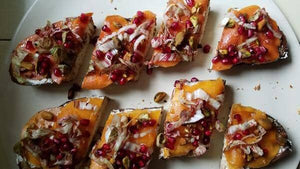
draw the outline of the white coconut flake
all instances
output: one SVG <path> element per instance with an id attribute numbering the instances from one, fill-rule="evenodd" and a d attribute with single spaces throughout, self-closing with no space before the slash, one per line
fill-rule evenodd
<path id="1" fill-rule="evenodd" d="M 129 37 L 129 41 L 131 42 L 134 38 L 138 36 L 144 32 L 145 34 L 145 28 L 149 23 L 149 21 L 145 22 L 139 25 L 135 30 Z M 146 35 L 147 37 L 147 34 Z"/>
<path id="2" fill-rule="evenodd" d="M 245 122 L 241 124 L 235 125 L 229 127 L 228 132 L 229 134 L 233 134 L 238 131 L 241 130 L 245 130 L 249 128 L 257 125 L 257 122 L 253 119 L 250 120 Z"/>

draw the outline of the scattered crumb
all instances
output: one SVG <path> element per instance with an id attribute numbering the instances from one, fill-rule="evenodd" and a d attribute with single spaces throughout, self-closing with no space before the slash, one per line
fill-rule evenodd
<path id="1" fill-rule="evenodd" d="M 283 88 L 280 89 L 283 90 Z"/>
<path id="2" fill-rule="evenodd" d="M 293 86 L 291 85 L 288 87 L 293 88 Z"/>
<path id="3" fill-rule="evenodd" d="M 261 88 L 260 84 L 258 84 L 258 85 L 254 87 L 255 92 L 256 91 L 259 91 Z"/>
<path id="4" fill-rule="evenodd" d="M 110 3 L 113 3 L 113 0 L 110 0 Z"/>
<path id="5" fill-rule="evenodd" d="M 278 80 L 276 83 L 277 84 L 279 84 Z"/>
<path id="6" fill-rule="evenodd" d="M 144 100 L 143 98 L 142 102 L 146 101 Z"/>
<path id="7" fill-rule="evenodd" d="M 235 89 L 238 90 L 240 90 L 240 88 Z"/>
<path id="8" fill-rule="evenodd" d="M 117 10 L 116 6 L 114 9 L 115 10 Z"/>
<path id="9" fill-rule="evenodd" d="M 299 116 L 300 114 L 300 108 L 297 110 L 298 114 Z"/>
<path id="10" fill-rule="evenodd" d="M 168 101 L 166 100 L 162 101 L 165 103 Z"/>
<path id="11" fill-rule="evenodd" d="M 275 97 L 275 100 L 277 100 L 277 97 Z"/>

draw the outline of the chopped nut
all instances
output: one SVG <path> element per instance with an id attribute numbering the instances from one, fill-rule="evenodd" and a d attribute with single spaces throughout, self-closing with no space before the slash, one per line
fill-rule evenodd
<path id="1" fill-rule="evenodd" d="M 194 36 L 190 36 L 189 39 L 188 43 L 189 41 L 189 45 L 192 49 L 196 49 L 197 47 L 197 43 L 195 43 L 195 37 Z"/>
<path id="2" fill-rule="evenodd" d="M 241 56 L 244 60 L 244 58 L 248 58 L 251 57 L 251 53 L 247 50 L 243 48 L 244 49 L 238 50 L 241 52 Z"/>
<path id="3" fill-rule="evenodd" d="M 254 87 L 255 92 L 256 91 L 259 91 L 261 88 L 260 84 L 258 84 L 258 85 Z"/>
<path id="4" fill-rule="evenodd" d="M 300 115 L 300 108 L 296 111 L 298 111 L 298 115 Z"/>
<path id="5" fill-rule="evenodd" d="M 154 100 L 157 104 L 158 103 L 160 102 L 165 98 L 167 94 L 164 92 L 159 92 L 155 95 Z"/>
<path id="6" fill-rule="evenodd" d="M 194 27 L 196 27 L 198 24 L 198 16 L 194 15 L 190 17 L 190 21 L 191 21 Z"/>
<path id="7" fill-rule="evenodd" d="M 291 85 L 288 87 L 293 88 L 293 86 Z"/>
<path id="8" fill-rule="evenodd" d="M 224 56 L 228 54 L 228 50 L 224 49 L 225 50 L 219 50 L 219 53 Z"/>
<path id="9" fill-rule="evenodd" d="M 34 65 L 31 63 L 25 62 L 21 62 L 21 67 L 22 67 L 28 70 L 33 70 L 34 69 Z"/>
<path id="10" fill-rule="evenodd" d="M 261 11 L 257 11 L 256 13 L 249 18 L 249 22 L 252 22 L 257 20 L 258 19 L 259 19 L 261 13 L 259 12 Z"/>
<path id="11" fill-rule="evenodd" d="M 44 120 L 48 121 L 52 121 L 54 119 L 54 115 L 50 112 L 46 111 L 43 111 L 41 112 L 41 116 Z"/>
<path id="12" fill-rule="evenodd" d="M 124 169 L 128 169 L 130 166 L 130 160 L 128 156 L 127 156 L 123 158 L 122 160 L 123 166 L 126 168 Z"/>
<path id="13" fill-rule="evenodd" d="M 113 22 L 114 27 L 118 29 L 122 27 L 122 25 L 121 24 L 117 22 Z"/>
<path id="14" fill-rule="evenodd" d="M 257 25 L 258 27 L 258 31 L 261 31 L 266 24 L 267 23 L 266 19 L 261 20 L 260 23 L 259 21 Z"/>
<path id="15" fill-rule="evenodd" d="M 177 46 L 181 44 L 184 38 L 185 34 L 184 32 L 181 32 L 177 33 L 177 34 L 175 38 L 175 46 Z"/>
<path id="16" fill-rule="evenodd" d="M 225 27 L 229 28 L 233 28 L 235 25 L 235 21 L 234 20 L 230 18 L 225 26 Z"/>
<path id="17" fill-rule="evenodd" d="M 115 47 L 118 49 L 121 47 L 121 44 L 119 39 L 118 39 L 115 35 L 112 39 Z"/>
<path id="18" fill-rule="evenodd" d="M 192 10 L 193 15 L 195 13 L 199 13 L 199 12 L 201 8 L 202 3 L 201 5 L 201 3 L 197 3 L 192 9 Z"/>

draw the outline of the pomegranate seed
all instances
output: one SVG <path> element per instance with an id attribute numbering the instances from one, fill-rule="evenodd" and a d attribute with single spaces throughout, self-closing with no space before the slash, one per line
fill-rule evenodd
<path id="1" fill-rule="evenodd" d="M 249 29 L 247 33 L 249 39 L 250 38 L 254 35 L 254 30 L 250 29 Z"/>
<path id="2" fill-rule="evenodd" d="M 267 48 L 263 47 L 265 46 L 260 46 L 259 48 L 262 55 L 266 54 L 267 52 Z"/>
<path id="3" fill-rule="evenodd" d="M 242 133 L 245 135 L 249 135 L 250 133 L 249 129 L 245 129 L 247 130 L 243 130 Z"/>
<path id="4" fill-rule="evenodd" d="M 85 15 L 87 14 L 82 13 L 80 17 L 80 21 L 83 23 L 87 23 L 89 20 L 89 16 Z"/>
<path id="5" fill-rule="evenodd" d="M 167 142 L 173 144 L 175 144 L 176 140 L 175 138 L 171 137 L 167 137 Z"/>
<path id="6" fill-rule="evenodd" d="M 237 58 L 233 58 L 232 61 L 233 64 L 237 64 L 239 61 L 239 59 Z"/>
<path id="7" fill-rule="evenodd" d="M 272 31 L 269 30 L 264 34 L 268 37 L 266 38 L 272 39 L 274 36 Z"/>
<path id="8" fill-rule="evenodd" d="M 127 83 L 127 79 L 124 77 L 122 77 L 119 81 L 120 86 L 121 85 L 125 85 Z"/>
<path id="9" fill-rule="evenodd" d="M 102 60 L 104 60 L 105 56 L 105 55 L 102 51 L 98 50 L 96 50 L 96 53 L 95 51 L 97 59 L 101 61 Z"/>
<path id="10" fill-rule="evenodd" d="M 140 147 L 140 152 L 143 153 L 147 153 L 148 149 L 146 145 L 142 144 Z"/>
<path id="11" fill-rule="evenodd" d="M 40 35 L 41 31 L 41 29 L 36 29 L 35 32 L 35 34 Z"/>
<path id="12" fill-rule="evenodd" d="M 238 32 L 240 35 L 244 35 L 246 31 L 244 27 L 240 25 L 238 28 Z"/>
<path id="13" fill-rule="evenodd" d="M 246 19 L 244 15 L 240 15 L 239 18 L 244 24 L 246 21 Z"/>
<path id="14" fill-rule="evenodd" d="M 208 125 L 206 121 L 202 120 L 200 123 L 204 128 L 208 127 Z"/>
<path id="15" fill-rule="evenodd" d="M 136 53 L 135 52 L 131 58 L 131 62 L 133 63 L 137 63 L 141 61 L 141 56 Z"/>
<path id="16" fill-rule="evenodd" d="M 136 154 L 134 152 L 130 152 L 129 155 L 130 160 L 132 160 L 136 158 Z"/>
<path id="17" fill-rule="evenodd" d="M 151 75 L 153 72 L 153 68 L 151 68 L 147 67 L 146 69 L 146 73 L 149 75 Z"/>
<path id="18" fill-rule="evenodd" d="M 191 82 L 198 82 L 199 81 L 196 77 L 192 77 L 194 78 L 191 78 Z"/>
<path id="19" fill-rule="evenodd" d="M 48 145 L 53 141 L 48 138 L 47 137 L 44 141 L 45 146 L 46 145 Z"/>
<path id="20" fill-rule="evenodd" d="M 90 135 L 89 131 L 83 131 L 82 134 L 83 137 L 90 137 Z"/>
<path id="21" fill-rule="evenodd" d="M 116 163 L 118 166 L 122 166 L 122 161 L 118 159 L 117 161 L 116 159 Z"/>
<path id="22" fill-rule="evenodd" d="M 263 148 L 264 157 L 265 156 L 267 156 L 269 151 L 265 148 Z"/>
<path id="23" fill-rule="evenodd" d="M 186 4 L 190 7 L 193 7 L 195 5 L 195 1 L 193 0 L 186 0 Z"/>
<path id="24" fill-rule="evenodd" d="M 117 156 L 120 158 L 122 158 L 126 155 L 125 154 L 124 150 L 121 150 L 117 152 Z"/>
<path id="25" fill-rule="evenodd" d="M 195 140 L 192 144 L 193 146 L 197 147 L 199 145 L 198 141 Z"/>
<path id="26" fill-rule="evenodd" d="M 168 142 L 166 144 L 165 142 L 165 147 L 166 147 L 172 150 L 175 148 L 174 144 L 172 144 Z"/>
<path id="27" fill-rule="evenodd" d="M 142 159 L 145 161 L 148 161 L 149 159 L 150 158 L 146 155 L 142 155 Z"/>
<path id="28" fill-rule="evenodd" d="M 212 60 L 212 63 L 218 63 L 219 62 L 221 58 L 219 56 L 215 56 Z"/>
<path id="29" fill-rule="evenodd" d="M 55 144 L 60 144 L 60 141 L 58 139 L 54 138 L 53 141 Z"/>
<path id="30" fill-rule="evenodd" d="M 56 32 L 53 36 L 57 41 L 60 40 L 62 40 L 62 32 Z"/>
<path id="31" fill-rule="evenodd" d="M 30 50 L 30 51 L 35 49 L 33 45 L 32 41 L 27 41 L 26 44 L 25 48 L 28 50 Z"/>
<path id="32" fill-rule="evenodd" d="M 192 131 L 192 135 L 196 135 L 196 136 L 200 134 L 200 130 L 196 128 L 195 127 Z"/>
<path id="33" fill-rule="evenodd" d="M 97 149 L 95 153 L 95 156 L 98 157 L 104 156 L 107 154 L 101 149 Z"/>
<path id="34" fill-rule="evenodd" d="M 72 148 L 74 149 L 71 149 L 71 153 L 74 154 L 78 151 L 76 148 Z"/>
<path id="35" fill-rule="evenodd" d="M 255 28 L 256 30 L 257 28 L 257 23 L 255 22 L 251 22 L 251 26 L 252 24 Z"/>
<path id="36" fill-rule="evenodd" d="M 129 129 L 131 133 L 136 134 L 138 130 L 136 126 L 130 126 L 130 128 Z"/>
<path id="37" fill-rule="evenodd" d="M 170 27 L 171 29 L 175 30 L 179 28 L 179 22 L 173 22 Z"/>
<path id="38" fill-rule="evenodd" d="M 62 73 L 60 69 L 59 68 L 55 68 L 54 71 L 54 75 L 58 77 L 61 77 L 62 75 Z"/>
<path id="39" fill-rule="evenodd" d="M 233 51 L 229 52 L 228 56 L 231 57 L 233 57 L 237 55 L 239 53 L 236 51 Z"/>
<path id="40" fill-rule="evenodd" d="M 132 28 L 128 28 L 130 29 L 126 30 L 127 35 L 128 34 L 132 34 L 134 31 L 134 29 Z"/>
<path id="41" fill-rule="evenodd" d="M 87 126 L 89 125 L 90 121 L 89 119 L 81 119 L 80 121 L 80 125 Z"/>
<path id="42" fill-rule="evenodd" d="M 265 56 L 259 56 L 258 59 L 259 62 L 262 63 L 266 61 L 264 57 Z"/>
<path id="43" fill-rule="evenodd" d="M 205 145 L 210 143 L 210 138 L 205 136 L 203 139 L 203 144 L 205 144 Z"/>
<path id="44" fill-rule="evenodd" d="M 145 164 L 141 159 L 138 163 L 138 164 L 140 167 L 144 167 L 145 165 Z"/>
<path id="45" fill-rule="evenodd" d="M 70 145 L 68 143 L 64 143 L 66 144 L 63 144 L 62 148 L 64 149 L 62 150 L 69 150 L 70 149 Z"/>
<path id="46" fill-rule="evenodd" d="M 230 52 L 235 52 L 236 51 L 236 47 L 233 45 L 229 45 L 227 49 L 229 53 Z"/>
<path id="47" fill-rule="evenodd" d="M 205 45 L 203 48 L 203 52 L 205 53 L 209 53 L 210 49 L 211 49 L 210 45 Z"/>
<path id="48" fill-rule="evenodd" d="M 236 133 L 233 138 L 236 140 L 240 140 L 242 137 L 243 136 L 239 133 Z"/>
<path id="49" fill-rule="evenodd" d="M 62 139 L 61 137 L 61 142 L 64 143 L 65 143 L 69 140 L 65 137 L 63 137 Z"/>
<path id="50" fill-rule="evenodd" d="M 152 119 L 148 121 L 148 125 L 150 126 L 154 126 L 156 124 L 156 120 Z"/>
<path id="51" fill-rule="evenodd" d="M 61 153 L 57 155 L 56 158 L 58 160 L 62 160 L 64 156 L 62 153 Z"/>
<path id="52" fill-rule="evenodd" d="M 170 47 L 167 46 L 163 48 L 163 53 L 171 53 L 172 52 Z"/>
<path id="53" fill-rule="evenodd" d="M 102 28 L 102 32 L 103 31 L 108 33 L 111 32 L 110 28 L 106 25 L 105 24 Z"/>
<path id="54" fill-rule="evenodd" d="M 242 120 L 242 118 L 240 114 L 234 114 L 233 118 L 237 120 L 239 122 L 243 121 Z"/>
<path id="55" fill-rule="evenodd" d="M 137 11 L 137 17 L 141 19 L 145 18 L 144 17 L 144 13 L 141 11 Z"/>
<path id="56" fill-rule="evenodd" d="M 138 169 L 138 168 L 135 163 L 134 165 L 133 163 L 132 168 L 133 169 Z"/>
<path id="57" fill-rule="evenodd" d="M 221 60 L 222 64 L 230 64 L 230 62 L 228 58 L 225 58 Z"/>
<path id="58" fill-rule="evenodd" d="M 102 148 L 105 150 L 110 150 L 110 145 L 105 143 L 106 144 L 103 144 Z"/>
<path id="59" fill-rule="evenodd" d="M 135 19 L 134 17 L 133 23 L 137 25 L 139 25 L 141 22 L 140 18 L 136 17 Z"/>
<path id="60" fill-rule="evenodd" d="M 209 130 L 207 130 L 207 132 L 206 130 L 204 134 L 207 136 L 211 136 L 212 132 Z"/>
<path id="61" fill-rule="evenodd" d="M 186 28 L 188 29 L 193 27 L 193 25 L 191 21 L 189 20 L 187 20 L 186 23 Z"/>
<path id="62" fill-rule="evenodd" d="M 72 47 L 72 43 L 70 42 L 66 42 L 62 45 L 66 48 L 71 48 Z"/>
<path id="63" fill-rule="evenodd" d="M 110 78 L 113 82 L 116 82 L 119 78 L 117 74 L 112 74 L 111 73 Z"/>
<path id="64" fill-rule="evenodd" d="M 174 87 L 176 87 L 177 84 L 181 82 L 178 80 L 177 79 L 174 83 Z"/>

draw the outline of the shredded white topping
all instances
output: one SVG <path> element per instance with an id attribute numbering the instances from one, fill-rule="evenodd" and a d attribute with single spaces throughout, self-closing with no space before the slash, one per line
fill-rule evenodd
<path id="1" fill-rule="evenodd" d="M 136 40 L 134 44 L 134 51 L 137 51 L 138 47 L 139 46 L 141 42 L 144 42 L 142 41 L 146 39 L 146 36 L 144 35 L 140 35 L 142 36 L 139 36 Z"/>
<path id="2" fill-rule="evenodd" d="M 233 134 L 238 131 L 241 130 L 245 130 L 249 128 L 257 125 L 257 122 L 253 119 L 250 120 L 245 122 L 241 124 L 235 125 L 229 127 L 228 132 L 229 134 Z"/>

